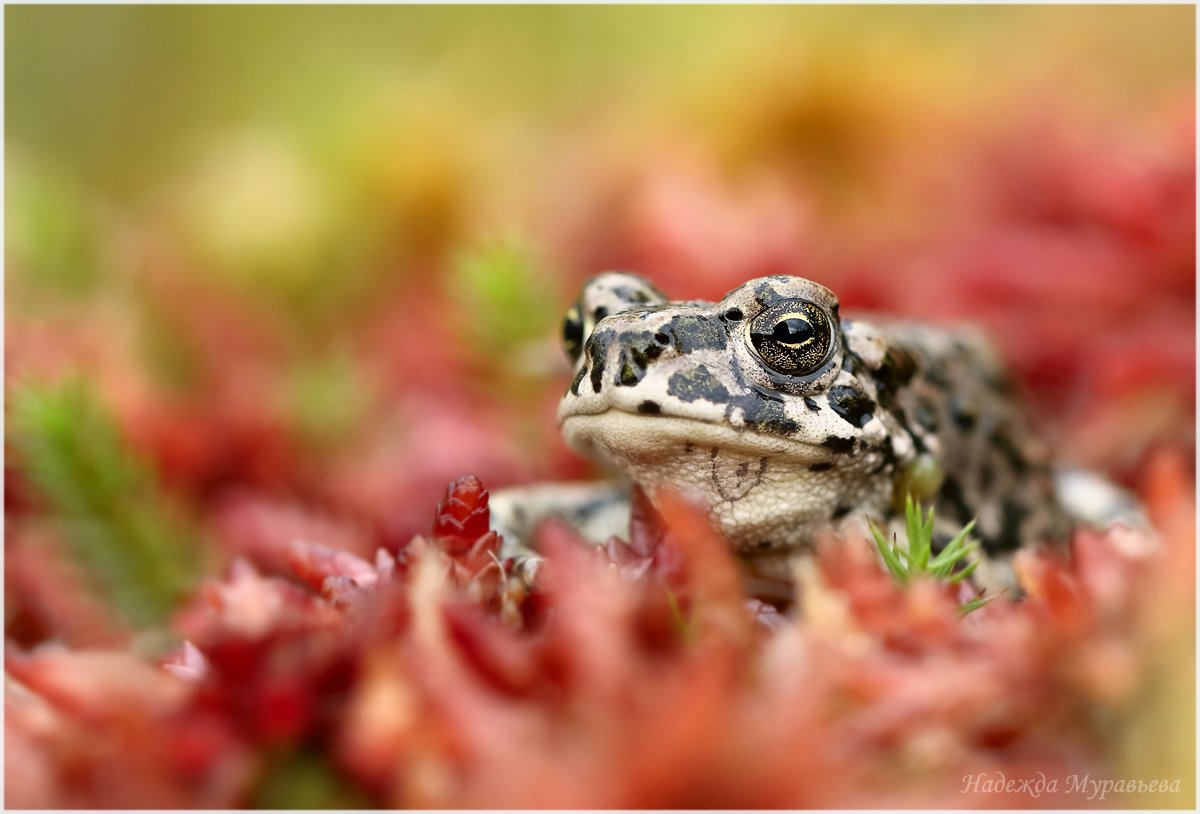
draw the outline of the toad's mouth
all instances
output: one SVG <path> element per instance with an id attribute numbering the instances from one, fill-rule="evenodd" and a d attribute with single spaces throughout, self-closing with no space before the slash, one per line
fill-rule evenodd
<path id="1" fill-rule="evenodd" d="M 745 427 L 675 416 L 637 414 L 613 408 L 596 413 L 568 415 L 561 422 L 561 430 L 569 446 L 584 455 L 633 462 L 668 462 L 673 458 L 688 455 L 698 448 L 803 463 L 831 461 L 839 456 L 827 447 L 801 439 L 780 437 Z"/>

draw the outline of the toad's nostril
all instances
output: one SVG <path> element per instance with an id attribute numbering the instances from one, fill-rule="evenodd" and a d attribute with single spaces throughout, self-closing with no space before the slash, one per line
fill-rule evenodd
<path id="1" fill-rule="evenodd" d="M 670 336 L 666 332 L 660 331 L 654 335 L 654 340 L 659 344 L 665 346 L 670 343 Z"/>

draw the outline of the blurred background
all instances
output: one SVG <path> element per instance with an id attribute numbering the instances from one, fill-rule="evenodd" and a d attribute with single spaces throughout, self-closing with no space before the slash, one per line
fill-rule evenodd
<path id="1" fill-rule="evenodd" d="M 1194 447 L 1194 12 L 1182 7 L 344 8 L 15 8 L 6 11 L 6 389 L 80 381 L 161 483 L 204 525 L 247 496 L 298 502 L 357 518 L 393 546 L 426 527 L 430 505 L 447 479 L 474 472 L 490 486 L 590 474 L 559 442 L 552 414 L 569 372 L 556 340 L 560 316 L 584 276 L 618 266 L 651 275 L 672 297 L 716 297 L 754 275 L 784 272 L 806 275 L 838 291 L 845 311 L 877 309 L 935 320 L 975 320 L 991 332 L 1032 398 L 1035 415 L 1066 458 L 1132 482 L 1149 449 Z M 8 512 L 37 504 L 20 467 L 9 462 Z M 9 445 L 39 433 L 15 420 Z"/>
<path id="2" fill-rule="evenodd" d="M 364 555 L 428 531 L 434 505 L 448 479 L 474 473 L 489 487 L 596 474 L 561 445 L 553 414 L 570 372 L 556 341 L 561 315 L 585 276 L 614 267 L 643 272 L 675 298 L 716 298 L 754 275 L 795 272 L 834 288 L 847 312 L 870 310 L 983 325 L 1014 369 L 1038 423 L 1065 460 L 1095 468 L 1140 491 L 1154 456 L 1175 455 L 1194 483 L 1195 369 L 1195 21 L 1192 7 L 105 7 L 5 8 L 6 635 L 11 643 L 105 644 L 164 617 L 195 582 L 239 556 L 281 571 L 272 541 L 302 533 Z M 1173 707 L 1152 710 L 1139 742 L 1153 743 Z M 1180 665 L 1189 670 L 1191 633 L 1180 631 Z"/>

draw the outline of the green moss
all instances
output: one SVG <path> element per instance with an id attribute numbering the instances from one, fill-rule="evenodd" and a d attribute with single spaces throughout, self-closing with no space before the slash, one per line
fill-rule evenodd
<path id="1" fill-rule="evenodd" d="M 905 500 L 906 546 L 901 546 L 894 536 L 891 543 L 871 519 L 867 520 L 875 545 L 888 571 L 899 585 L 906 586 L 918 579 L 932 579 L 953 583 L 963 581 L 976 570 L 979 561 L 971 561 L 967 558 L 980 547 L 969 536 L 975 525 L 975 519 L 970 522 L 935 556 L 932 551 L 932 544 L 935 513 L 932 507 L 924 514 L 920 501 L 914 501 L 910 493 Z M 979 596 L 963 604 L 959 610 L 963 615 L 981 607 L 994 597 Z"/>
<path id="2" fill-rule="evenodd" d="M 149 466 L 129 451 L 115 424 L 86 386 L 77 381 L 61 385 L 19 387 L 12 396 L 8 438 L 18 457 L 19 472 L 28 477 L 44 499 L 70 553 L 108 601 L 134 626 L 143 628 L 161 624 L 188 591 L 199 570 L 198 548 L 192 533 L 168 505 Z"/>
<path id="3" fill-rule="evenodd" d="M 527 342 L 544 340 L 559 315 L 560 300 L 549 276 L 544 272 L 531 248 L 518 240 L 507 238 L 486 243 L 458 254 L 451 283 L 455 296 L 464 306 L 466 338 L 476 345 L 490 349 L 492 353 Z"/>
<path id="4" fill-rule="evenodd" d="M 360 792 L 352 787 L 335 771 L 326 758 L 310 751 L 298 749 L 279 753 L 269 758 L 255 793 L 252 808 L 274 810 L 319 809 L 359 809 L 368 807 L 369 803 Z"/>

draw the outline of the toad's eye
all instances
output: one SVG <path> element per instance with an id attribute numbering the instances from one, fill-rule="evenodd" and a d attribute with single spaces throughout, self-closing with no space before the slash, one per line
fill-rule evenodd
<path id="1" fill-rule="evenodd" d="M 800 346 L 812 339 L 815 332 L 811 324 L 804 316 L 791 316 L 776 323 L 770 337 L 771 341 L 792 346 Z"/>
<path id="2" fill-rule="evenodd" d="M 790 376 L 806 376 L 818 370 L 827 359 L 833 343 L 832 329 L 829 320 L 821 309 L 811 302 L 793 301 L 770 308 L 757 316 L 750 322 L 750 341 L 762 362 L 775 372 Z"/>
<path id="3" fill-rule="evenodd" d="M 562 323 L 562 341 L 564 350 L 573 363 L 577 363 L 581 355 L 584 338 L 584 326 L 578 308 L 572 307 L 567 312 Z"/>

